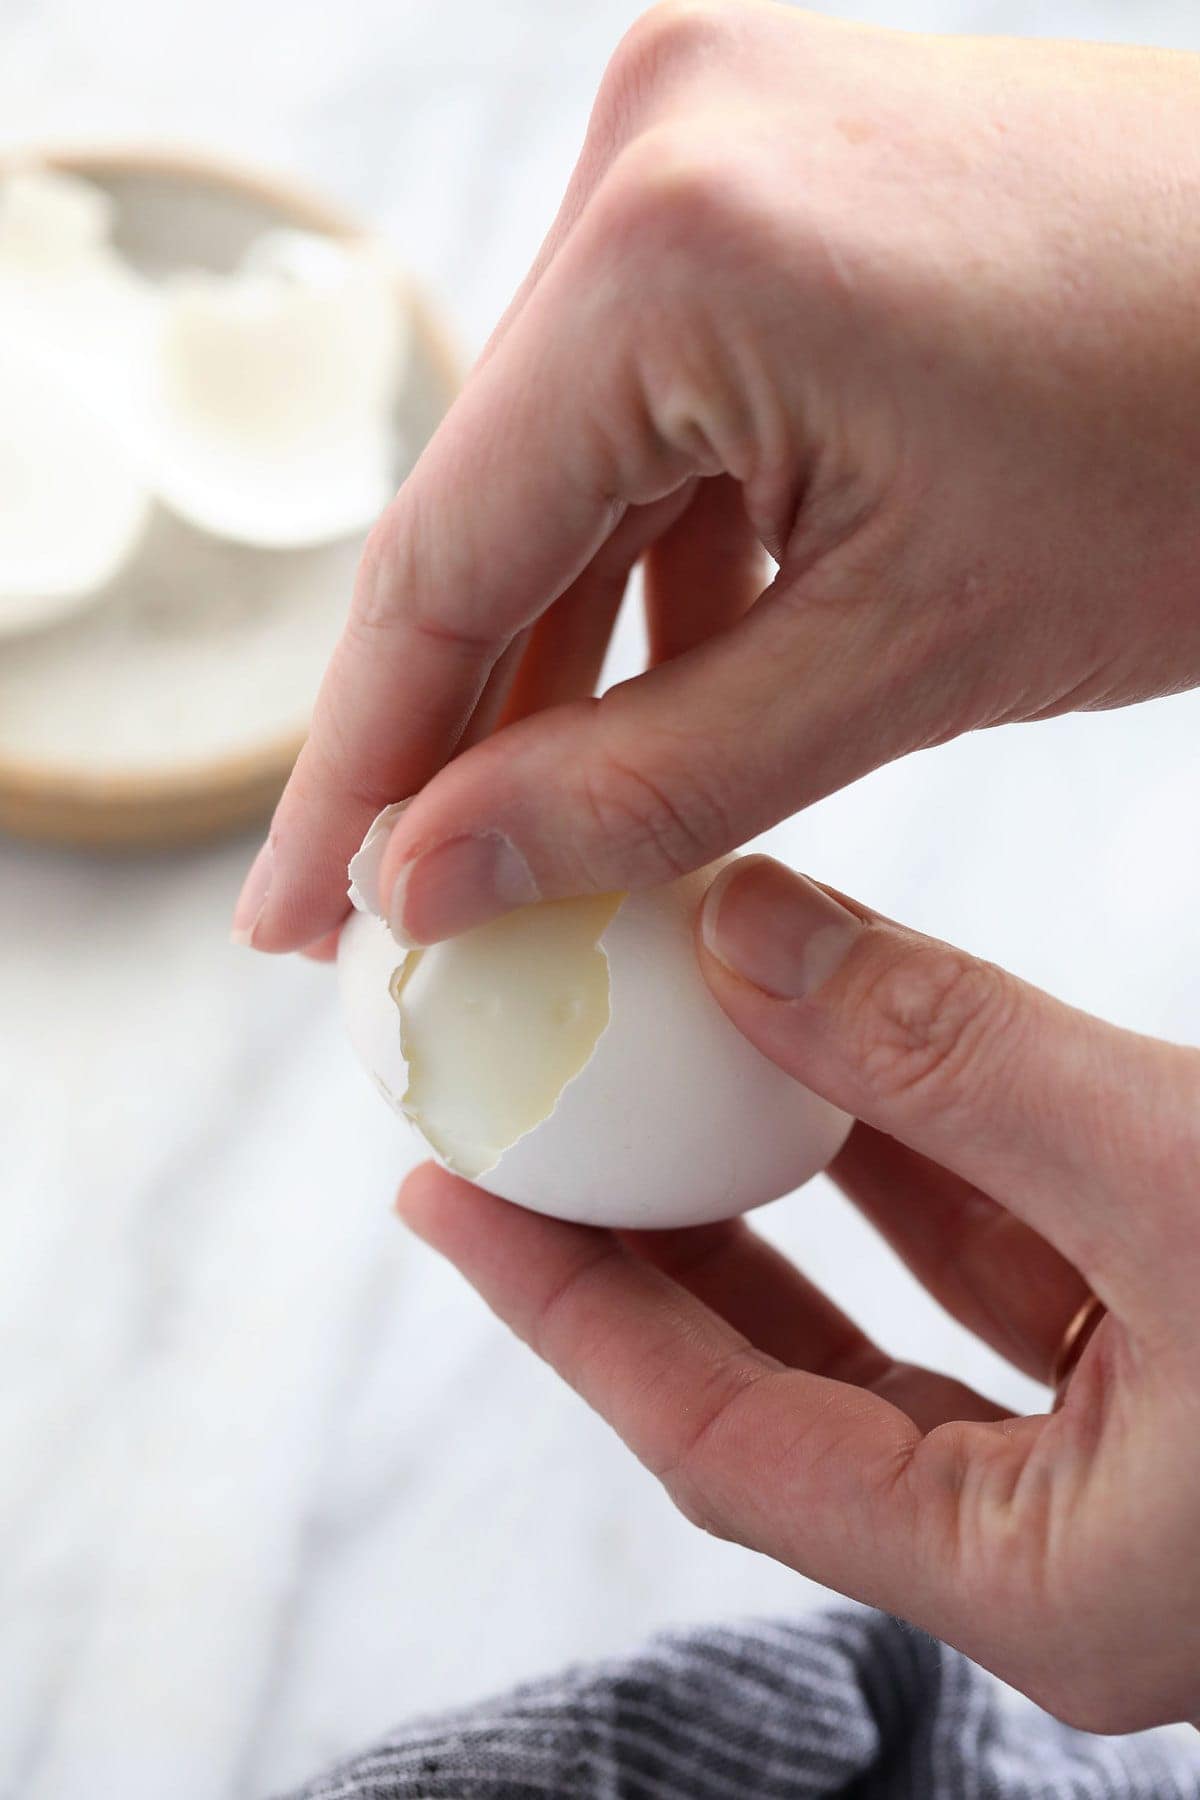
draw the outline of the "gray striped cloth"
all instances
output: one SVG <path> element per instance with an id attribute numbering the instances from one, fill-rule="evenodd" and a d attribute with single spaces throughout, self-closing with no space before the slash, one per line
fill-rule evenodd
<path id="1" fill-rule="evenodd" d="M 767 1800 L 849 1800 L 1200 1800 L 1200 1744 L 1163 1732 L 1109 1740 L 1074 1731 L 1033 1708 L 1006 1700 L 1002 1689 L 962 1655 L 881 1613 L 841 1608 L 794 1622 L 772 1621 L 666 1632 L 630 1657 L 569 1670 L 476 1706 L 407 1725 L 379 1745 L 287 1796 L 286 1800 Z"/>

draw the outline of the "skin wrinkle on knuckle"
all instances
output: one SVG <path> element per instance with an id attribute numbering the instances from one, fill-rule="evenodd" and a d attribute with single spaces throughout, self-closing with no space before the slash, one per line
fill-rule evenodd
<path id="1" fill-rule="evenodd" d="M 857 1066 L 868 1099 L 886 1108 L 898 1106 L 916 1115 L 939 1114 L 974 1104 L 983 1085 L 994 1080 L 1000 1045 L 1009 1023 L 1008 981 L 1001 971 L 948 947 L 923 943 L 887 949 L 881 962 L 868 960 L 864 978 L 850 997 Z M 865 934 L 864 948 L 874 933 Z"/>
<path id="2" fill-rule="evenodd" d="M 410 479 L 370 529 L 362 551 L 348 623 L 350 627 L 361 626 L 365 633 L 397 625 L 404 613 L 405 606 L 415 587 L 416 545 L 424 539 L 415 483 Z"/>
<path id="3" fill-rule="evenodd" d="M 777 486 L 780 470 L 792 462 L 791 427 L 763 358 L 747 348 L 754 336 L 749 316 L 738 327 L 729 302 L 754 290 L 750 272 L 770 269 L 777 214 L 753 156 L 739 157 L 726 144 L 719 149 L 691 123 L 656 126 L 635 138 L 614 158 L 592 202 L 588 235 L 591 291 L 601 320 L 624 319 L 631 278 L 639 288 L 639 330 L 629 352 L 623 417 L 638 419 L 637 443 L 654 447 L 639 451 L 637 472 L 630 471 L 628 446 L 616 445 L 591 459 L 596 467 L 611 467 L 620 492 L 645 500 L 643 465 L 654 471 L 654 497 L 690 475 L 729 472 L 757 493 L 767 470 Z M 719 307 L 710 298 L 716 281 L 728 297 Z"/>
<path id="4" fill-rule="evenodd" d="M 564 1373 L 562 1353 L 554 1348 L 553 1339 L 557 1329 L 557 1322 L 567 1309 L 577 1304 L 582 1290 L 615 1263 L 623 1261 L 626 1255 L 619 1244 L 610 1239 L 595 1248 L 592 1254 L 573 1264 L 571 1268 L 546 1294 L 539 1297 L 534 1311 L 521 1334 L 540 1358 Z"/>
<path id="5" fill-rule="evenodd" d="M 716 1536 L 729 1536 L 731 1529 L 722 1510 L 716 1505 L 712 1480 L 700 1465 L 709 1446 L 739 1407 L 755 1392 L 761 1382 L 777 1375 L 775 1367 L 751 1348 L 740 1344 L 727 1352 L 710 1372 L 696 1418 L 685 1415 L 679 1422 L 678 1434 L 666 1460 L 655 1459 L 648 1464 L 674 1503 L 689 1521 Z"/>
<path id="6" fill-rule="evenodd" d="M 421 600 L 422 583 L 398 564 L 393 552 L 389 552 L 386 560 L 377 558 L 371 566 L 364 565 L 347 621 L 346 633 L 371 645 L 374 640 L 397 633 L 419 636 L 448 650 L 461 652 L 465 660 L 475 661 L 496 655 L 499 645 L 495 634 L 478 631 L 444 614 L 432 613 Z M 466 591 L 474 591 L 475 584 L 469 583 L 463 584 Z"/>
<path id="7" fill-rule="evenodd" d="M 879 1489 L 881 1502 L 904 1534 L 913 1567 L 927 1560 L 930 1546 L 935 1546 L 940 1578 L 964 1592 L 968 1585 L 978 1588 L 977 1560 L 971 1551 L 971 1506 L 967 1492 L 977 1468 L 972 1455 L 972 1426 L 950 1421 L 923 1433 L 914 1426 L 911 1435 L 898 1446 L 894 1459 L 884 1470 Z"/>
<path id="8" fill-rule="evenodd" d="M 674 772 L 670 779 L 677 792 L 669 790 L 665 782 L 610 751 L 596 766 L 584 766 L 579 798 L 591 828 L 582 838 L 584 860 L 591 861 L 591 847 L 620 845 L 622 878 L 640 883 L 675 879 L 708 861 L 728 834 L 728 821 L 723 810 L 693 777 L 685 782 Z M 596 872 L 602 885 L 611 881 L 611 870 L 603 867 Z"/>
<path id="9" fill-rule="evenodd" d="M 377 811 L 392 797 L 383 784 L 373 784 L 366 780 L 347 739 L 348 718 L 343 710 L 318 704 L 314 722 L 283 798 L 291 805 L 294 797 L 311 806 L 319 796 L 336 795 L 340 807 L 347 802 L 369 811 Z"/>
<path id="10" fill-rule="evenodd" d="M 770 1486 L 775 1495 L 803 1495 L 803 1506 L 784 1507 L 774 1523 L 784 1531 L 769 1552 L 803 1573 L 822 1580 L 828 1577 L 828 1537 L 820 1524 L 814 1537 L 811 1521 L 829 1510 L 823 1473 L 828 1465 L 833 1470 L 827 1491 L 835 1496 L 845 1484 L 846 1470 L 853 1464 L 865 1511 L 858 1520 L 843 1518 L 839 1529 L 847 1540 L 852 1536 L 857 1540 L 856 1560 L 862 1569 L 879 1559 L 879 1541 L 885 1532 L 890 1541 L 901 1526 L 897 1495 L 902 1492 L 901 1478 L 921 1440 L 919 1428 L 895 1408 L 895 1445 L 888 1451 L 877 1440 L 867 1469 L 861 1454 L 861 1417 L 847 1412 L 844 1399 L 831 1383 L 822 1407 L 814 1408 L 809 1400 L 805 1417 L 792 1436 L 778 1446 L 772 1462 Z M 881 1404 L 871 1392 L 864 1391 L 861 1402 L 874 1410 Z M 882 1593 L 858 1596 L 883 1604 Z M 893 1551 L 889 1541 L 886 1558 L 892 1561 Z"/>
<path id="11" fill-rule="evenodd" d="M 1041 1706 L 1074 1724 L 1083 1720 L 1071 1715 L 1082 1705 L 1095 1718 L 1090 1671 L 1080 1664 L 1080 1639 L 1073 1631 L 1067 1642 L 1054 1641 L 1061 1620 L 1077 1620 L 1094 1593 L 1090 1580 L 1082 1589 L 1053 1585 L 1049 1577 L 1057 1562 L 1051 1543 L 1053 1512 L 1063 1510 L 1062 1486 L 1039 1456 L 1040 1440 L 1029 1440 L 1024 1452 L 1007 1438 L 1008 1429 L 1024 1421 L 1010 1421 L 1004 1426 L 957 1422 L 940 1425 L 919 1441 L 905 1473 L 916 1545 L 938 1545 L 942 1580 L 956 1592 L 970 1591 L 989 1606 L 994 1644 L 1010 1643 L 1007 1664 L 1010 1679 Z M 1080 1675 L 1080 1686 L 1072 1693 L 1063 1685 L 1063 1673 Z M 1114 1730 L 1110 1722 L 1084 1726 L 1088 1729 Z M 1077 1527 L 1067 1520 L 1068 1535 L 1077 1539 Z M 1041 1624 L 1031 1641 L 1028 1621 Z"/>
<path id="12" fill-rule="evenodd" d="M 369 651 L 375 639 L 401 632 L 418 636 L 452 651 L 459 650 L 468 661 L 496 655 L 504 640 L 443 610 L 447 593 L 476 596 L 483 587 L 470 562 L 437 525 L 435 512 L 421 502 L 417 485 L 411 477 L 369 532 L 362 552 L 345 634 L 364 642 Z"/>

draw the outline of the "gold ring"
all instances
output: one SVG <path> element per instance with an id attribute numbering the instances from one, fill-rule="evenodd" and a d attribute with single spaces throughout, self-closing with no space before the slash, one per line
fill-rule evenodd
<path id="1" fill-rule="evenodd" d="M 1091 1339 L 1106 1313 L 1105 1304 L 1093 1293 L 1089 1293 L 1070 1320 L 1064 1332 L 1054 1360 L 1050 1381 L 1059 1401 L 1062 1397 L 1063 1391 Z"/>

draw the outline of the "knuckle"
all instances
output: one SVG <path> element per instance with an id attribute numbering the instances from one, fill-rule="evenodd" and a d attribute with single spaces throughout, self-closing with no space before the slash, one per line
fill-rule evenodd
<path id="1" fill-rule="evenodd" d="M 588 1291 L 602 1284 L 623 1255 L 616 1242 L 610 1239 L 579 1260 L 547 1292 L 540 1296 L 522 1334 L 537 1356 L 571 1380 L 578 1360 L 586 1359 L 586 1351 L 580 1348 L 580 1323 Z"/>
<path id="2" fill-rule="evenodd" d="M 346 629 L 348 636 L 373 644 L 399 631 L 420 637 L 472 662 L 497 654 L 502 644 L 495 632 L 480 629 L 479 621 L 461 604 L 456 613 L 446 596 L 454 594 L 474 595 L 478 589 L 471 570 L 450 565 L 443 554 L 436 571 L 440 579 L 430 581 L 429 568 L 431 535 L 421 531 L 419 517 L 410 504 L 402 515 L 394 503 L 372 527 L 363 549 Z"/>
<path id="3" fill-rule="evenodd" d="M 602 242 L 627 277 L 630 255 L 658 273 L 659 287 L 673 293 L 671 275 L 687 283 L 700 260 L 710 274 L 713 263 L 742 263 L 749 252 L 749 234 L 759 228 L 752 169 L 745 168 L 727 141 L 719 144 L 687 122 L 659 125 L 636 138 L 614 161 L 605 184 L 601 213 L 604 223 Z"/>
<path id="4" fill-rule="evenodd" d="M 646 95 L 665 77 L 727 35 L 730 18 L 742 9 L 732 0 L 660 0 L 639 17 L 620 40 L 609 63 L 603 89 L 614 90 L 623 98 Z"/>
<path id="5" fill-rule="evenodd" d="M 370 529 L 362 549 L 355 585 L 351 623 L 365 631 L 371 631 L 395 622 L 397 614 L 396 597 L 407 594 L 410 586 L 403 578 L 402 558 L 406 535 L 397 529 L 393 508 L 387 508 Z"/>
<path id="6" fill-rule="evenodd" d="M 653 1470 L 678 1511 L 692 1524 L 712 1536 L 729 1541 L 740 1535 L 733 1508 L 719 1490 L 724 1484 L 713 1475 L 721 1466 L 720 1438 L 734 1416 L 761 1381 L 769 1378 L 770 1368 L 740 1351 L 734 1352 L 714 1370 L 708 1392 L 679 1422 L 678 1433 L 669 1457 Z"/>
<path id="7" fill-rule="evenodd" d="M 582 855 L 590 860 L 597 853 L 607 859 L 615 849 L 620 858 L 620 883 L 642 885 L 679 877 L 706 863 L 723 848 L 730 830 L 725 810 L 700 773 L 675 766 L 668 772 L 651 772 L 651 756 L 643 766 L 613 751 L 583 771 L 581 801 L 591 828 L 580 841 Z M 611 885 L 612 866 L 585 870 L 590 884 Z"/>
<path id="8" fill-rule="evenodd" d="M 985 1060 L 991 1065 L 1011 1009 L 1011 983 L 1001 970 L 950 948 L 924 943 L 906 946 L 872 974 L 864 991 L 857 997 L 857 1062 L 870 1099 L 888 1106 L 901 1101 L 908 1110 L 946 1112 L 973 1099 Z"/>

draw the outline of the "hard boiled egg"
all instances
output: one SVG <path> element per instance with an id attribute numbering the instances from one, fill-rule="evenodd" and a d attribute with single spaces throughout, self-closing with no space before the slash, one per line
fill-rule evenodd
<path id="1" fill-rule="evenodd" d="M 745 1211 L 797 1188 L 831 1161 L 848 1132 L 851 1120 L 769 1063 L 729 1022 L 702 978 L 694 947 L 695 914 L 714 872 L 710 869 L 655 890 L 530 905 L 440 945 L 404 951 L 373 912 L 356 911 L 342 931 L 338 968 L 345 1021 L 352 1044 L 387 1101 L 413 1125 L 439 1163 L 504 1198 L 549 1215 L 596 1225 L 659 1228 L 705 1223 Z M 371 897 L 378 832 L 366 863 L 356 866 L 353 898 Z"/>

